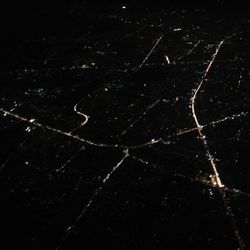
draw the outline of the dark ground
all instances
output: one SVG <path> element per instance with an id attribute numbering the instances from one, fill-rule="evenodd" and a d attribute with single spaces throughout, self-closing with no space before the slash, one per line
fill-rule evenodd
<path id="1" fill-rule="evenodd" d="M 141 2 L 123 1 L 103 3 L 80 1 L 69 3 L 63 1 L 59 3 L 36 2 L 9 3 L 2 11 L 0 50 L 0 130 L 2 145 L 0 153 L 0 166 L 1 228 L 0 249 L 129 249 L 250 249 L 250 175 L 249 162 L 250 130 L 249 117 L 250 95 L 250 21 L 246 4 L 217 1 L 202 3 L 172 1 L 162 4 L 155 2 L 147 5 Z"/>

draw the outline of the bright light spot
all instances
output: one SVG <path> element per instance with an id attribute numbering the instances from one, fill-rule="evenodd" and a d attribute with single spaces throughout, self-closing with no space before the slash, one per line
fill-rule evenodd
<path id="1" fill-rule="evenodd" d="M 29 133 L 30 131 L 31 133 L 31 128 L 29 127 L 28 127 L 24 130 Z"/>

